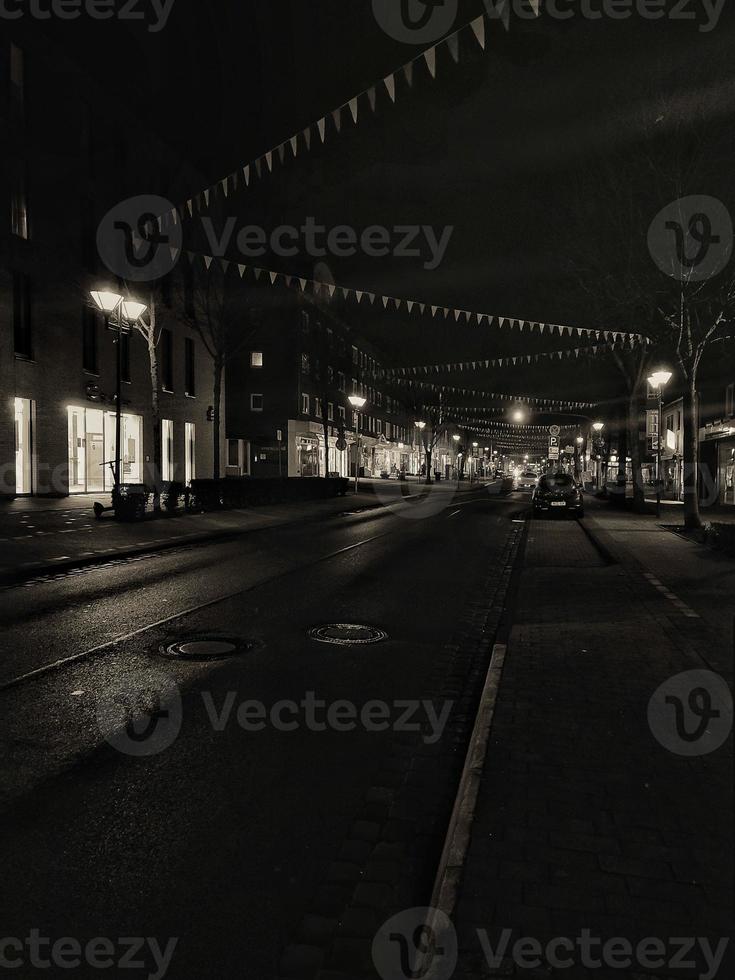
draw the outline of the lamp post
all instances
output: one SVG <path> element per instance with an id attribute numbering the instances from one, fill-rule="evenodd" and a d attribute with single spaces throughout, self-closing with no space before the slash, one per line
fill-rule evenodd
<path id="1" fill-rule="evenodd" d="M 660 519 L 661 513 L 662 456 L 662 432 L 663 398 L 665 388 L 672 376 L 671 372 L 664 370 L 660 370 L 653 373 L 648 379 L 649 385 L 658 392 L 658 419 L 657 452 L 656 507 L 656 516 Z"/>
<path id="2" fill-rule="evenodd" d="M 423 439 L 423 433 L 426 428 L 427 423 L 423 421 L 415 421 L 415 427 L 418 431 L 418 437 L 419 453 L 417 479 L 420 480 L 421 458 L 421 450 L 424 446 Z M 426 484 L 431 482 L 427 465 Z"/>
<path id="3" fill-rule="evenodd" d="M 359 484 L 360 456 L 361 444 L 360 421 L 360 412 L 364 407 L 367 401 L 364 397 L 357 395 L 349 396 L 349 402 L 355 410 L 356 420 L 356 440 L 355 479 L 355 493 L 357 496 Z"/>
<path id="4" fill-rule="evenodd" d="M 116 318 L 117 346 L 116 383 L 115 457 L 113 474 L 114 484 L 114 492 L 118 492 L 121 483 L 122 437 L 122 337 L 125 330 L 125 323 L 135 323 L 146 312 L 147 306 L 127 299 L 113 291 L 102 291 L 91 291 L 91 296 L 97 308 L 104 314 L 106 327 L 109 328 L 112 316 Z"/>
<path id="5" fill-rule="evenodd" d="M 597 453 L 596 454 L 596 488 L 598 492 L 601 488 L 602 479 L 602 462 Z M 604 428 L 604 423 L 600 422 L 596 422 L 592 424 L 592 429 L 598 440 Z M 593 439 L 593 450 L 594 446 L 594 436 Z"/>

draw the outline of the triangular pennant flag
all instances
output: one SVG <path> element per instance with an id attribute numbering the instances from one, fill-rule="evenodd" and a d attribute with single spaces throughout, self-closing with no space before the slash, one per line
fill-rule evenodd
<path id="1" fill-rule="evenodd" d="M 334 295 L 336 290 L 336 286 L 330 283 L 327 287 L 329 294 L 331 299 Z"/>
<path id="2" fill-rule="evenodd" d="M 382 299 L 384 307 L 384 309 L 387 309 L 389 298 L 383 295 Z"/>
<path id="3" fill-rule="evenodd" d="M 343 287 L 342 288 L 343 299 L 348 299 L 351 291 L 349 288 Z"/>
<path id="4" fill-rule="evenodd" d="M 396 103 L 395 102 L 396 98 L 395 85 L 395 76 L 392 74 L 384 78 L 384 83 L 392 102 Z"/>
<path id="5" fill-rule="evenodd" d="M 290 142 L 294 158 L 298 157 L 298 134 L 291 137 Z"/>
<path id="6" fill-rule="evenodd" d="M 230 264 L 229 260 L 222 258 L 221 257 L 220 261 L 224 272 L 227 273 L 227 272 L 229 268 Z"/>
<path id="7" fill-rule="evenodd" d="M 271 271 L 270 270 L 269 275 L 272 286 L 276 283 L 278 273 Z"/>
<path id="8" fill-rule="evenodd" d="M 326 142 L 325 141 L 326 127 L 326 120 L 324 116 L 318 121 L 317 126 L 322 143 Z"/>
<path id="9" fill-rule="evenodd" d="M 170 251 L 172 259 L 175 263 L 177 261 L 180 250 L 174 246 L 170 246 Z"/>
<path id="10" fill-rule="evenodd" d="M 357 124 L 358 118 L 358 98 L 356 97 L 350 100 L 349 105 L 353 120 L 355 124 Z"/>
<path id="11" fill-rule="evenodd" d="M 273 157 L 272 151 L 268 151 L 265 155 L 266 162 L 269 172 L 272 172 L 273 166 L 273 161 L 272 157 Z"/>
<path id="12" fill-rule="evenodd" d="M 229 178 L 226 178 L 221 181 L 221 184 L 225 197 L 228 197 L 229 189 Z"/>
<path id="13" fill-rule="evenodd" d="M 238 267 L 239 273 L 241 278 L 244 278 L 245 273 L 247 269 L 246 265 L 239 264 Z"/>
<path id="14" fill-rule="evenodd" d="M 367 95 L 371 109 L 374 113 L 376 108 L 376 90 L 375 86 L 371 86 L 367 91 Z"/>
<path id="15" fill-rule="evenodd" d="M 208 189 L 204 191 L 204 196 L 206 203 L 207 206 L 209 206 L 210 200 L 210 190 Z"/>
<path id="16" fill-rule="evenodd" d="M 424 52 L 424 58 L 425 60 L 432 78 L 436 78 L 436 47 L 434 46 Z"/>
<path id="17" fill-rule="evenodd" d="M 412 311 L 415 304 L 414 301 L 407 301 L 407 306 L 409 315 Z"/>
<path id="18" fill-rule="evenodd" d="M 376 296 L 372 293 L 367 293 L 368 297 L 371 304 L 372 306 L 375 302 Z"/>
<path id="19" fill-rule="evenodd" d="M 341 131 L 341 107 L 332 111 L 332 116 L 336 130 L 339 132 Z"/>
<path id="20" fill-rule="evenodd" d="M 260 278 L 263 270 L 259 267 L 255 267 L 253 270 L 255 275 L 256 280 L 257 282 Z"/>
<path id="21" fill-rule="evenodd" d="M 278 146 L 278 153 L 281 164 L 285 163 L 285 142 Z"/>
<path id="22" fill-rule="evenodd" d="M 446 44 L 455 63 L 458 63 L 459 59 L 459 37 L 458 33 L 455 33 L 446 38 Z"/>
<path id="23" fill-rule="evenodd" d="M 209 270 L 213 261 L 213 257 L 204 255 L 203 257 L 206 268 Z"/>
<path id="24" fill-rule="evenodd" d="M 261 158 L 256 160 L 255 165 L 256 172 L 258 179 L 262 178 L 262 162 Z"/>
<path id="25" fill-rule="evenodd" d="M 250 183 L 250 173 L 251 169 L 249 164 L 243 168 L 243 173 L 246 184 L 248 187 Z"/>
<path id="26" fill-rule="evenodd" d="M 396 305 L 396 310 L 400 310 L 401 308 L 402 300 L 400 299 L 394 299 L 395 307 Z"/>
<path id="27" fill-rule="evenodd" d="M 302 291 L 303 293 L 306 289 L 307 285 L 307 280 L 303 278 L 299 278 L 299 284 Z"/>
<path id="28" fill-rule="evenodd" d="M 191 216 L 193 217 L 193 199 L 192 201 L 191 199 L 187 201 L 187 207 Z"/>
<path id="29" fill-rule="evenodd" d="M 356 295 L 358 304 L 360 303 L 363 297 L 364 293 L 361 291 L 356 291 Z"/>
<path id="30" fill-rule="evenodd" d="M 485 32 L 485 20 L 483 14 L 471 23 L 471 26 L 477 40 L 484 51 L 485 48 L 485 41 L 486 37 Z"/>
<path id="31" fill-rule="evenodd" d="M 303 130 L 302 136 L 303 135 L 307 150 L 310 150 L 311 144 L 311 129 L 312 128 L 308 127 Z"/>
<path id="32" fill-rule="evenodd" d="M 413 83 L 413 62 L 410 62 L 403 66 L 403 73 L 410 88 Z"/>
<path id="33" fill-rule="evenodd" d="M 438 310 L 437 306 L 432 305 L 431 307 L 432 317 L 435 317 Z"/>

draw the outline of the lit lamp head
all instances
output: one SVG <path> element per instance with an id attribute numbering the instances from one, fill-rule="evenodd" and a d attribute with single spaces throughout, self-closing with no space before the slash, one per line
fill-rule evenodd
<path id="1" fill-rule="evenodd" d="M 361 396 L 357 395 L 351 395 L 348 399 L 353 408 L 359 411 L 365 406 L 367 399 Z"/>
<path id="2" fill-rule="evenodd" d="M 672 376 L 672 372 L 664 370 L 660 370 L 653 373 L 648 379 L 649 382 L 652 387 L 658 389 L 663 389 L 669 382 Z"/>
<path id="3" fill-rule="evenodd" d="M 584 439 L 582 436 L 578 436 L 576 441 L 577 441 L 578 444 L 581 445 L 584 443 Z"/>
<path id="4" fill-rule="evenodd" d="M 595 432 L 600 433 L 604 428 L 605 423 L 599 422 L 595 422 L 597 423 L 593 423 L 592 427 Z"/>
<path id="5" fill-rule="evenodd" d="M 122 304 L 122 312 L 125 319 L 131 323 L 135 323 L 143 316 L 147 309 L 147 305 L 132 301 L 124 301 Z"/>
<path id="6" fill-rule="evenodd" d="M 98 309 L 106 314 L 110 314 L 114 312 L 123 301 L 124 298 L 120 295 L 110 291 L 92 291 L 90 295 Z"/>
<path id="7" fill-rule="evenodd" d="M 461 436 L 457 434 L 456 434 L 452 436 L 454 443 L 459 443 L 461 440 Z"/>
<path id="8" fill-rule="evenodd" d="M 419 430 L 423 431 L 426 427 L 426 422 L 422 421 L 418 421 L 414 424 Z"/>

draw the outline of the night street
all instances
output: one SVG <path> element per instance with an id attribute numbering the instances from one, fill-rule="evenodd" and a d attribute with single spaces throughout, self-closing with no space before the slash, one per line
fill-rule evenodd
<path id="1" fill-rule="evenodd" d="M 723 0 L 0 0 L 0 533 L 0 978 L 198 980 L 727 980 L 735 976 L 734 740 L 735 521 L 735 16 Z"/>

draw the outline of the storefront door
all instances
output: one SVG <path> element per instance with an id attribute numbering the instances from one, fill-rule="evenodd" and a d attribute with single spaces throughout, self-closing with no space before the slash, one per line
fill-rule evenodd
<path id="1" fill-rule="evenodd" d="M 93 409 L 69 407 L 68 415 L 69 493 L 99 492 L 112 489 L 114 481 L 114 462 L 116 457 L 115 436 L 116 417 L 114 413 Z M 121 479 L 124 483 L 142 483 L 143 437 L 143 417 L 125 414 L 122 418 L 122 456 Z"/>
<path id="2" fill-rule="evenodd" d="M 33 429 L 32 423 L 33 403 L 30 399 L 15 398 L 15 477 L 16 495 L 29 495 L 33 493 L 33 449 L 32 445 Z"/>

